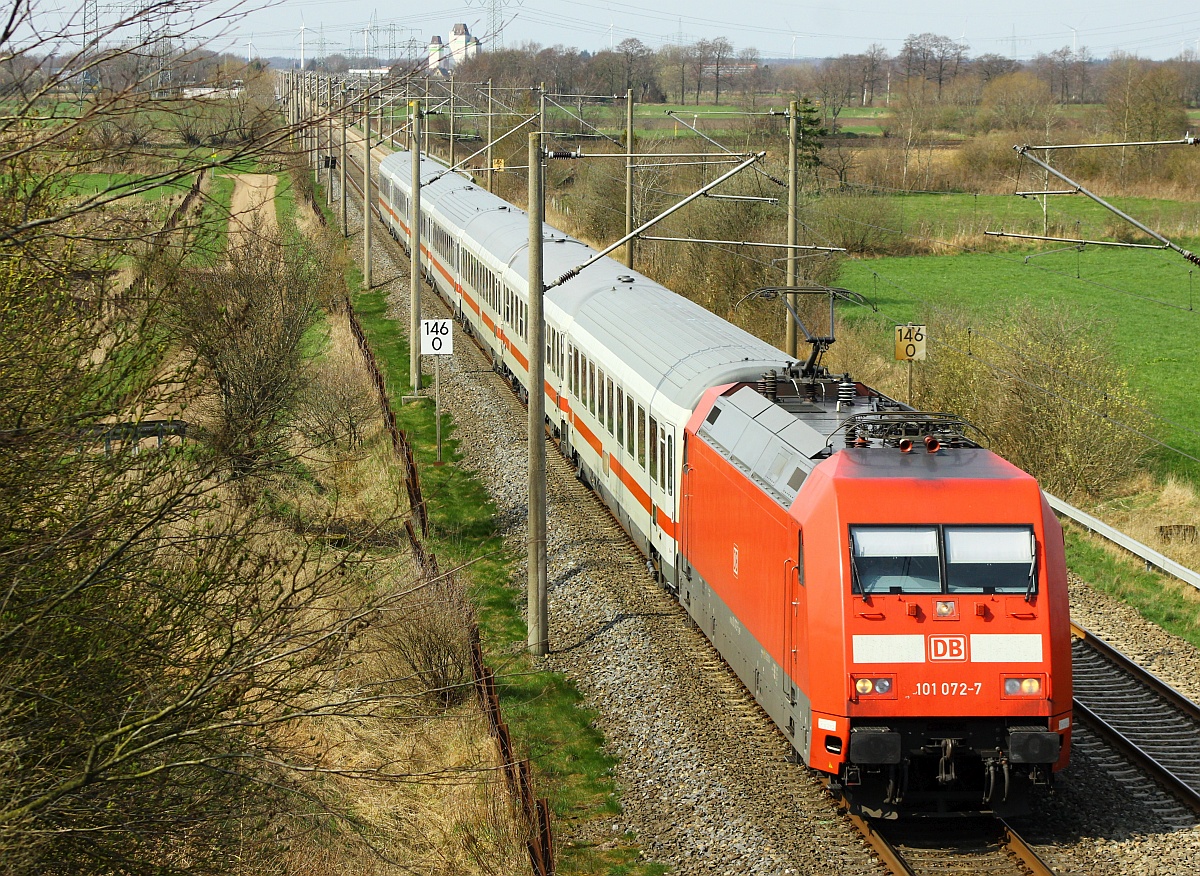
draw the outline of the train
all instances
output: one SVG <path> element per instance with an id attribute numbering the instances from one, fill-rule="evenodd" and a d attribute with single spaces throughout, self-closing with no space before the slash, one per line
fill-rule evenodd
<path id="1" fill-rule="evenodd" d="M 822 774 L 855 813 L 881 818 L 970 812 L 1009 815 L 1028 810 L 1033 788 L 1050 785 L 1069 760 L 1072 725 L 1071 652 L 1063 534 L 1035 479 L 974 441 L 964 423 L 949 415 L 918 411 L 821 364 L 823 348 L 798 360 L 615 260 L 602 259 L 544 294 L 545 349 L 529 349 L 527 284 L 528 214 L 426 155 L 421 160 L 421 250 L 427 278 L 518 393 L 527 394 L 530 356 L 544 355 L 547 430 L 646 557 L 655 576 L 676 598 L 793 747 L 797 759 Z M 393 152 L 378 165 L 378 208 L 393 237 L 408 241 L 412 155 Z M 587 244 L 544 223 L 545 277 L 566 276 L 595 253 Z"/>

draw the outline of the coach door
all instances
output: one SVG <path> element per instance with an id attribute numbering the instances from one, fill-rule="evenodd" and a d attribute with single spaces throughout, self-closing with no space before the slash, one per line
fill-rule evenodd
<path id="1" fill-rule="evenodd" d="M 651 539 L 655 549 L 674 562 L 676 528 L 678 517 L 675 500 L 675 437 L 669 423 L 661 422 L 651 415 L 649 422 L 647 449 L 647 466 L 650 484 L 651 512 Z"/>
<path id="2" fill-rule="evenodd" d="M 803 532 L 797 529 L 796 537 L 796 556 L 787 558 L 783 565 L 783 584 L 782 591 L 784 599 L 783 611 L 784 625 L 783 635 L 784 651 L 782 657 L 784 670 L 787 677 L 784 683 L 784 695 L 789 705 L 796 706 L 799 690 L 805 680 L 806 653 L 807 605 L 803 564 Z"/>

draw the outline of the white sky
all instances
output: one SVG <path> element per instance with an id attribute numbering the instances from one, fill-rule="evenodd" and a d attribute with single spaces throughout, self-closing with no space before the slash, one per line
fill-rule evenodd
<path id="1" fill-rule="evenodd" d="M 751 3 L 728 0 L 655 0 L 639 3 L 615 0 L 402 0 L 382 4 L 374 0 L 277 0 L 249 1 L 227 25 L 225 35 L 209 47 L 244 55 L 251 38 L 256 56 L 300 56 L 300 26 L 306 27 L 306 56 L 315 57 L 323 33 L 326 53 L 362 54 L 365 28 L 376 20 L 374 43 L 387 55 L 390 44 L 416 38 L 423 45 L 435 34 L 446 40 L 453 23 L 462 22 L 487 45 L 489 13 L 492 2 L 501 3 L 506 23 L 502 38 L 510 48 L 529 41 L 596 51 L 635 36 L 654 49 L 667 43 L 725 36 L 738 49 L 754 46 L 762 57 L 828 57 L 862 51 L 876 42 L 895 55 L 908 35 L 929 31 L 967 42 L 971 56 L 992 52 L 1023 59 L 1064 47 L 1088 48 L 1094 58 L 1103 58 L 1118 50 L 1158 59 L 1176 56 L 1185 48 L 1200 49 L 1200 5 L 1193 0 L 1164 0 L 1154 7 L 1123 0 L 1010 0 L 1006 3 L 944 0 L 831 0 L 827 3 L 801 3 L 767 0 Z M 154 0 L 98 0 L 102 8 L 148 4 Z M 60 8 L 77 6 L 72 0 L 43 0 Z"/>

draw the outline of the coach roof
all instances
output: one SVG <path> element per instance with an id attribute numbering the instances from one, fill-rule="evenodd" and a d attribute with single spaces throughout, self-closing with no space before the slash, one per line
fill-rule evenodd
<path id="1" fill-rule="evenodd" d="M 764 370 L 781 367 L 789 359 L 779 350 L 615 260 L 604 259 L 547 292 L 548 302 L 573 320 L 576 328 L 674 403 L 691 411 L 709 386 L 758 378 Z M 506 279 L 513 285 L 527 282 L 528 215 L 460 176 L 444 173 L 445 167 L 426 158 L 422 167 L 422 206 L 455 226 L 455 237 L 468 238 L 490 254 L 495 263 L 507 265 Z M 544 228 L 544 276 L 549 283 L 586 261 L 595 250 L 547 224 Z M 411 159 L 405 153 L 396 153 L 382 160 L 381 167 L 407 191 L 411 177 Z"/>

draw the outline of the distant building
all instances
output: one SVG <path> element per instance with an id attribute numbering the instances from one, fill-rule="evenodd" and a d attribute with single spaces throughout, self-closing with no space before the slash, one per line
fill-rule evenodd
<path id="1" fill-rule="evenodd" d="M 227 88 L 220 88 L 212 86 L 186 86 L 181 89 L 181 98 L 186 99 L 235 99 L 240 98 L 244 90 L 240 80 L 236 80 L 233 87 Z"/>
<path id="2" fill-rule="evenodd" d="M 481 49 L 480 41 L 470 34 L 466 24 L 458 23 L 453 26 L 448 44 L 443 42 L 439 35 L 433 36 L 428 46 L 428 68 L 431 72 L 448 75 L 454 67 L 478 54 Z"/>

